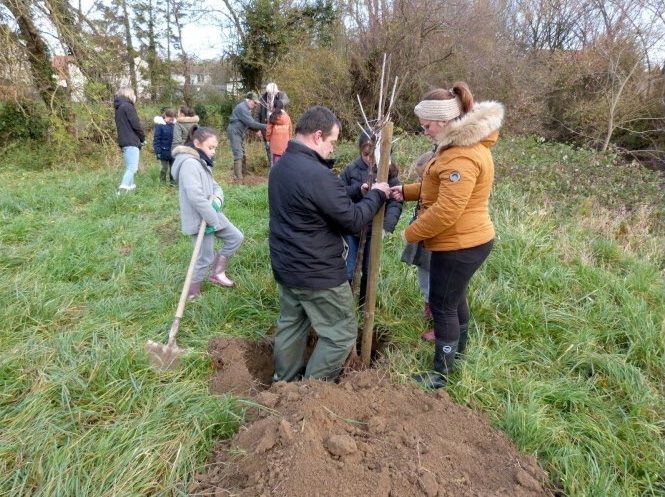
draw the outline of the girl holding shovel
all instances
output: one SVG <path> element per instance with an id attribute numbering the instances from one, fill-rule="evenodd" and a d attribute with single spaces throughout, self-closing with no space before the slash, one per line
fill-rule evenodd
<path id="1" fill-rule="evenodd" d="M 202 219 L 207 223 L 204 238 L 191 281 L 188 298 L 193 299 L 200 295 L 202 282 L 209 267 L 213 266 L 208 281 L 223 287 L 233 287 L 234 283 L 225 274 L 229 260 L 235 253 L 243 242 L 244 236 L 228 219 L 221 210 L 224 202 L 224 195 L 221 187 L 213 178 L 212 171 L 218 140 L 217 134 L 213 129 L 194 125 L 190 130 L 188 138 L 184 145 L 174 148 L 172 154 L 175 158 L 172 170 L 173 178 L 177 181 L 179 189 L 179 200 L 182 230 L 184 234 L 191 236 L 194 244 Z M 223 241 L 223 247 L 215 255 L 214 246 L 216 237 Z"/>

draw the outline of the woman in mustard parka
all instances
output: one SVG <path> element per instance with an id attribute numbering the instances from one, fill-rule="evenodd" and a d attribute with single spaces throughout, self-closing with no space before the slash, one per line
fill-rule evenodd
<path id="1" fill-rule="evenodd" d="M 467 83 L 458 82 L 450 89 L 436 89 L 428 92 L 414 110 L 426 135 L 436 143 L 435 155 L 425 167 L 422 182 L 392 188 L 395 199 L 421 200 L 416 220 L 403 231 L 402 236 L 408 243 L 424 241 L 425 248 L 431 252 L 429 302 L 434 321 L 435 351 L 432 371 L 416 375 L 415 379 L 424 387 L 431 389 L 444 387 L 452 368 L 456 353 L 462 353 L 466 347 L 470 314 L 466 296 L 466 289 L 471 278 L 488 256 L 492 248 L 495 231 L 489 215 L 489 196 L 494 177 L 494 165 L 490 149 L 495 144 L 504 114 L 503 104 L 491 101 L 475 103 Z"/>

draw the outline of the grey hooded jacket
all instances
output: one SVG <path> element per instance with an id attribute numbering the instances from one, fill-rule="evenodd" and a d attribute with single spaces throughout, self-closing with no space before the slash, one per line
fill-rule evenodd
<path id="1" fill-rule="evenodd" d="M 182 232 L 187 235 L 197 235 L 201 222 L 204 218 L 208 226 L 214 226 L 215 232 L 228 226 L 230 222 L 222 212 L 216 212 L 212 206 L 210 196 L 218 197 L 223 205 L 224 201 L 224 195 L 221 187 L 213 178 L 211 168 L 200 158 L 197 150 L 187 146 L 178 146 L 171 152 L 175 159 L 172 169 L 172 174 L 179 187 L 179 200 Z"/>

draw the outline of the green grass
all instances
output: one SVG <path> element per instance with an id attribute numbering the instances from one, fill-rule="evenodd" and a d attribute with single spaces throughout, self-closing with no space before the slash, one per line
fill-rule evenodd
<path id="1" fill-rule="evenodd" d="M 187 306 L 178 342 L 192 351 L 178 370 L 160 375 L 151 368 L 142 349 L 147 339 L 166 341 L 191 252 L 191 241 L 180 234 L 176 190 L 158 185 L 158 165 L 147 152 L 136 191 L 118 198 L 114 192 L 122 174 L 118 152 L 109 150 L 107 163 L 77 163 L 55 170 L 38 171 L 21 160 L 6 163 L 0 173 L 0 346 L 4 352 L 0 358 L 0 495 L 102 495 L 185 494 L 188 483 L 205 462 L 215 439 L 232 435 L 242 422 L 242 408 L 235 398 L 210 396 L 207 381 L 212 371 L 206 352 L 208 338 L 219 335 L 259 338 L 271 332 L 279 309 L 269 264 L 266 187 L 228 186 L 229 162 L 223 141 L 215 173 L 226 189 L 226 212 L 247 237 L 229 272 L 239 285 L 232 292 L 206 288 L 203 299 Z M 496 148 L 497 178 L 492 207 L 498 234 L 494 251 L 470 285 L 472 316 L 470 348 L 448 389 L 453 399 L 486 414 L 526 452 L 535 455 L 554 483 L 571 495 L 665 495 L 663 436 L 663 246 L 662 177 L 635 170 L 634 166 L 562 145 L 545 145 L 531 139 L 506 139 Z M 381 365 L 399 381 L 431 363 L 431 346 L 418 339 L 425 328 L 415 270 L 399 262 L 403 242 L 395 234 L 384 241 L 376 324 L 390 344 Z M 396 150 L 403 172 L 427 143 L 407 138 Z M 260 170 L 263 150 L 258 142 L 249 148 L 254 167 Z M 346 142 L 338 151 L 341 163 L 353 157 L 354 145 Z"/>

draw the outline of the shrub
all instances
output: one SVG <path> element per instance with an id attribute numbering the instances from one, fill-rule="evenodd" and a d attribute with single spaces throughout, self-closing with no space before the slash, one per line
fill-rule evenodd
<path id="1" fill-rule="evenodd" d="M 220 122 L 220 127 L 225 129 L 228 124 L 230 115 L 239 101 L 239 97 L 230 94 L 226 94 L 222 100 L 219 106 L 220 114 L 221 117 Z"/>
<path id="2" fill-rule="evenodd" d="M 49 130 L 49 121 L 41 116 L 36 104 L 32 102 L 26 101 L 19 102 L 13 101 L 9 101 L 0 107 L 0 144 L 7 144 L 11 141 L 30 139 L 45 139 Z"/>
<path id="3" fill-rule="evenodd" d="M 196 113 L 199 117 L 200 121 L 199 121 L 202 126 L 209 126 L 208 121 L 208 111 L 205 105 L 204 104 L 199 102 L 193 106 Z"/>

